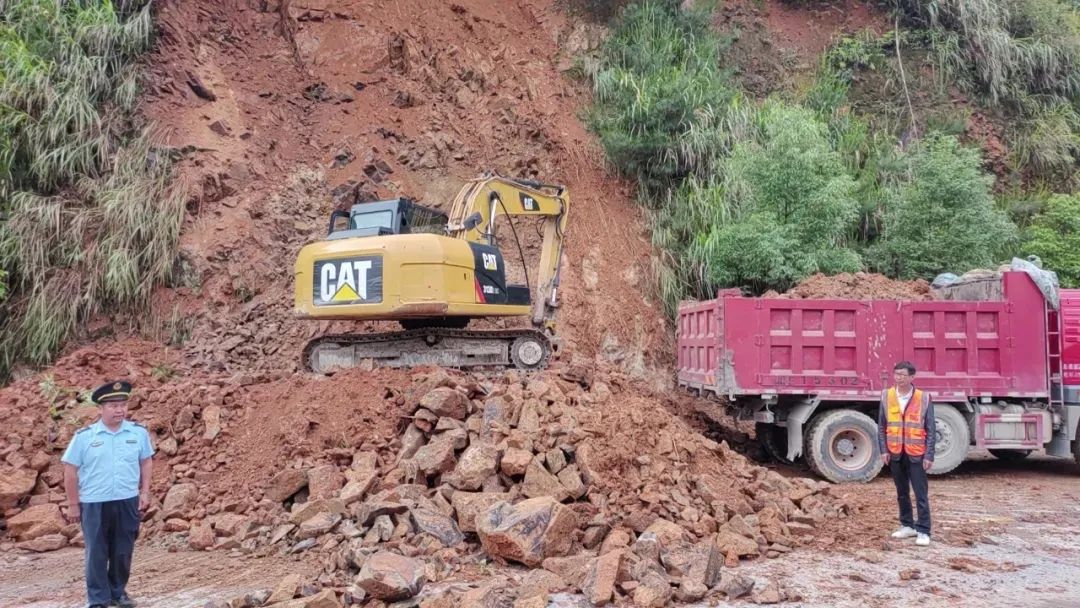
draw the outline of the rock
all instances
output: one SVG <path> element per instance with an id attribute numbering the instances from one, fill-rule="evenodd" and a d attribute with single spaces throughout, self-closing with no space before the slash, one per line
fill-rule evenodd
<path id="1" fill-rule="evenodd" d="M 36 552 L 45 552 L 57 550 L 67 546 L 68 542 L 67 538 L 62 534 L 47 534 L 27 541 L 21 542 L 16 544 L 16 548 Z"/>
<path id="2" fill-rule="evenodd" d="M 32 492 L 37 481 L 38 472 L 32 469 L 2 469 L 0 473 L 0 511 L 16 507 L 21 500 Z"/>
<path id="3" fill-rule="evenodd" d="M 425 435 L 416 425 L 410 424 L 406 429 L 401 438 L 401 448 L 398 454 L 397 461 L 401 462 L 412 458 L 416 453 L 425 444 Z"/>
<path id="4" fill-rule="evenodd" d="M 190 530 L 190 524 L 187 520 L 179 518 L 173 518 L 165 520 L 164 524 L 164 530 L 167 532 L 182 532 Z"/>
<path id="5" fill-rule="evenodd" d="M 277 604 L 273 604 L 273 608 L 341 608 L 341 605 L 332 589 L 324 589 L 313 595 L 287 601 Z"/>
<path id="6" fill-rule="evenodd" d="M 385 551 L 379 551 L 367 559 L 357 576 L 356 583 L 375 599 L 395 601 L 412 597 L 418 594 L 426 581 L 426 577 L 424 564 L 418 560 Z"/>
<path id="7" fill-rule="evenodd" d="M 426 445 L 420 448 L 412 458 L 418 470 L 426 476 L 432 476 L 449 472 L 454 469 L 455 463 L 454 448 L 452 442 L 443 436 L 438 436 Z"/>
<path id="8" fill-rule="evenodd" d="M 565 453 L 559 448 L 553 448 L 545 454 L 545 458 L 548 470 L 553 474 L 557 474 L 567 465 Z"/>
<path id="9" fill-rule="evenodd" d="M 593 558 L 587 555 L 575 555 L 575 556 L 547 558 L 543 560 L 542 565 L 543 569 L 552 572 L 561 578 L 565 583 L 574 588 L 581 588 Z"/>
<path id="10" fill-rule="evenodd" d="M 371 525 L 373 521 L 382 516 L 404 513 L 408 510 L 408 506 L 401 503 L 377 499 L 381 494 L 371 497 L 361 505 L 355 512 L 356 514 L 355 523 L 360 526 L 366 526 Z"/>
<path id="11" fill-rule="evenodd" d="M 158 450 L 168 456 L 175 456 L 179 447 L 176 438 L 171 436 L 158 443 Z"/>
<path id="12" fill-rule="evenodd" d="M 586 486 L 591 486 L 596 483 L 600 476 L 596 467 L 596 462 L 595 452 L 587 441 L 578 445 L 575 452 L 575 462 L 579 469 L 582 479 Z"/>
<path id="13" fill-rule="evenodd" d="M 673 595 L 671 587 L 665 577 L 653 571 L 649 571 L 638 581 L 639 585 L 634 591 L 633 596 L 634 605 L 644 608 L 660 608 L 667 606 Z"/>
<path id="14" fill-rule="evenodd" d="M 191 548 L 197 550 L 204 550 L 213 546 L 215 541 L 215 536 L 212 528 L 208 521 L 203 521 L 194 526 L 191 530 L 189 535 L 188 542 Z"/>
<path id="15" fill-rule="evenodd" d="M 321 513 L 345 514 L 345 505 L 338 499 L 330 499 L 328 500 L 314 500 L 294 506 L 294 510 L 290 516 L 290 522 L 299 525 Z"/>
<path id="16" fill-rule="evenodd" d="M 539 565 L 545 557 L 565 555 L 573 545 L 577 521 L 576 513 L 548 496 L 527 499 L 513 506 L 504 502 L 496 504 L 477 516 L 477 529 L 483 548 L 489 555 L 506 560 L 512 560 L 531 566 Z"/>
<path id="17" fill-rule="evenodd" d="M 549 603 L 549 598 L 545 595 L 536 595 L 523 598 L 519 598 L 514 601 L 512 608 L 547 608 Z"/>
<path id="18" fill-rule="evenodd" d="M 7 531 L 8 535 L 19 541 L 29 541 L 47 535 L 59 534 L 66 525 L 58 505 L 51 503 L 47 503 L 30 507 L 7 520 Z"/>
<path id="19" fill-rule="evenodd" d="M 532 453 L 523 449 L 513 448 L 507 449 L 502 458 L 500 468 L 503 473 L 510 476 L 517 476 L 524 475 L 529 465 L 534 457 Z"/>
<path id="20" fill-rule="evenodd" d="M 292 530 L 296 528 L 295 524 L 287 523 L 288 524 L 283 524 L 277 527 L 272 534 L 269 543 L 272 545 L 278 543 L 288 535 Z"/>
<path id="21" fill-rule="evenodd" d="M 586 528 L 582 537 L 581 543 L 584 548 L 591 550 L 596 549 L 602 542 L 609 532 L 609 527 L 606 525 L 593 525 Z"/>
<path id="22" fill-rule="evenodd" d="M 460 420 L 465 419 L 468 414 L 469 399 L 465 395 L 454 389 L 446 387 L 440 387 L 434 389 L 423 396 L 418 405 L 431 411 L 438 416 L 445 416 Z"/>
<path id="23" fill-rule="evenodd" d="M 734 600 L 749 594 L 753 589 L 755 584 L 753 580 L 745 575 L 725 572 L 721 574 L 719 583 L 716 585 L 716 589 L 725 594 L 728 600 Z"/>
<path id="24" fill-rule="evenodd" d="M 582 480 L 576 465 L 570 465 L 559 472 L 556 476 L 571 498 L 578 500 L 586 494 L 587 489 Z"/>
<path id="25" fill-rule="evenodd" d="M 480 586 L 480 587 L 463 592 L 458 600 L 460 606 L 474 608 L 506 608 L 511 604 L 513 593 L 503 581 L 495 581 Z"/>
<path id="26" fill-rule="evenodd" d="M 605 605 L 611 600 L 623 553 L 623 550 L 614 550 L 596 559 L 591 565 L 581 586 L 582 592 L 589 601 L 595 606 Z"/>
<path id="27" fill-rule="evenodd" d="M 695 602 L 703 598 L 708 593 L 709 588 L 699 582 L 688 579 L 683 579 L 676 594 L 679 600 L 685 602 Z"/>
<path id="28" fill-rule="evenodd" d="M 301 583 L 301 577 L 297 574 L 288 574 L 278 583 L 265 603 L 270 604 L 291 600 L 296 595 Z"/>
<path id="29" fill-rule="evenodd" d="M 211 405 L 203 409 L 202 414 L 202 418 L 204 425 L 204 429 L 203 438 L 208 441 L 213 441 L 221 433 L 221 408 L 215 405 Z"/>
<path id="30" fill-rule="evenodd" d="M 631 535 L 624 529 L 618 528 L 611 531 L 605 538 L 600 549 L 600 554 L 604 554 L 609 552 L 614 549 L 628 547 L 631 541 Z"/>
<path id="31" fill-rule="evenodd" d="M 690 537 L 687 531 L 680 526 L 670 521 L 663 519 L 658 519 L 646 528 L 645 533 L 653 533 L 660 543 L 662 547 L 669 546 L 673 546 L 679 543 L 684 542 Z"/>
<path id="32" fill-rule="evenodd" d="M 162 504 L 162 514 L 166 519 L 186 517 L 188 510 L 195 505 L 198 495 L 198 487 L 193 483 L 182 483 L 173 485 L 168 491 Z"/>
<path id="33" fill-rule="evenodd" d="M 477 441 L 471 444 L 462 454 L 452 474 L 446 480 L 454 487 L 461 490 L 477 490 L 481 488 L 485 480 L 496 472 L 498 465 L 498 452 L 494 446 L 485 442 Z"/>
<path id="34" fill-rule="evenodd" d="M 220 536 L 232 536 L 241 533 L 246 533 L 249 525 L 249 519 L 242 515 L 234 513 L 222 513 L 211 518 L 211 522 L 216 534 Z"/>
<path id="35" fill-rule="evenodd" d="M 456 512 L 459 529 L 463 532 L 476 532 L 476 516 L 498 502 L 510 500 L 510 494 L 501 492 L 466 492 L 456 491 L 451 497 L 451 503 Z"/>
<path id="36" fill-rule="evenodd" d="M 524 480 L 521 485 L 521 491 L 526 496 L 532 498 L 548 496 L 552 497 L 559 503 L 569 498 L 569 493 L 559 481 L 557 477 L 548 472 L 540 462 L 538 458 L 534 458 L 527 468 Z"/>
<path id="37" fill-rule="evenodd" d="M 283 502 L 306 486 L 308 482 L 306 472 L 295 469 L 288 469 L 282 471 L 277 474 L 269 481 L 264 489 L 264 496 L 269 499 L 276 502 Z"/>
<path id="38" fill-rule="evenodd" d="M 770 581 L 766 587 L 760 591 L 753 594 L 752 601 L 757 604 L 775 604 L 780 603 L 783 599 L 778 583 L 775 581 Z"/>
<path id="39" fill-rule="evenodd" d="M 296 536 L 298 540 L 318 537 L 329 532 L 342 520 L 342 514 L 324 511 L 316 514 L 312 517 L 300 523 Z"/>
<path id="40" fill-rule="evenodd" d="M 423 508 L 415 508 L 410 511 L 417 530 L 431 535 L 438 539 L 444 546 L 449 547 L 455 546 L 464 540 L 464 536 L 452 519 L 440 512 Z"/>
<path id="41" fill-rule="evenodd" d="M 337 467 L 330 464 L 315 467 L 307 471 L 308 486 L 310 499 L 318 499 L 333 498 L 343 486 L 345 482 L 344 475 L 338 471 Z"/>
<path id="42" fill-rule="evenodd" d="M 548 594 L 565 589 L 568 582 L 562 577 L 546 569 L 541 568 L 528 571 L 523 577 L 518 588 L 518 598 L 540 597 L 547 598 Z M 560 560 L 569 558 L 548 558 L 545 562 L 552 560 Z"/>
<path id="43" fill-rule="evenodd" d="M 751 539 L 733 532 L 725 523 L 718 532 L 714 539 L 717 549 L 724 554 L 733 553 L 737 556 L 757 555 L 759 550 L 757 542 Z"/>

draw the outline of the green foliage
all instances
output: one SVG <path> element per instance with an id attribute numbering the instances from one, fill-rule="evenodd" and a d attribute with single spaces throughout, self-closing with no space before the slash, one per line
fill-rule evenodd
<path id="1" fill-rule="evenodd" d="M 733 95 L 717 62 L 722 42 L 710 32 L 706 11 L 680 10 L 678 1 L 650 0 L 627 7 L 603 47 L 601 64 L 594 80 L 596 101 L 591 118 L 592 127 L 599 135 L 609 159 L 622 172 L 638 179 L 644 188 L 655 194 L 663 191 L 666 186 L 685 177 L 714 156 L 714 147 L 723 144 L 722 139 L 703 148 L 683 148 L 684 137 L 707 123 L 722 121 L 715 110 L 723 107 Z"/>
<path id="2" fill-rule="evenodd" d="M 995 206 L 991 194 L 992 178 L 982 173 L 980 155 L 976 150 L 962 147 L 954 137 L 932 135 L 923 140 L 909 155 L 910 178 L 888 189 L 883 234 L 871 252 L 871 262 L 879 270 L 900 278 L 931 277 L 942 271 L 952 271 L 991 266 L 999 256 L 1015 243 L 1015 228 Z"/>
<path id="3" fill-rule="evenodd" d="M 0 307 L 0 379 L 6 377 L 16 357 L 35 363 L 47 363 L 80 320 L 110 307 L 132 305 L 142 301 L 169 270 L 176 250 L 184 193 L 169 186 L 170 162 L 152 144 L 147 130 L 134 122 L 138 75 L 133 63 L 151 44 L 152 25 L 148 2 L 18 0 L 0 3 L 0 219 L 0 270 L 6 272 L 10 293 Z"/>
<path id="4" fill-rule="evenodd" d="M 1040 256 L 1044 267 L 1056 271 L 1063 287 L 1080 288 L 1080 194 L 1065 195 L 1057 194 L 1048 198 L 1043 207 L 1042 212 L 1035 216 L 1031 226 L 1026 230 L 1024 251 Z"/>
<path id="5" fill-rule="evenodd" d="M 811 110 L 783 104 L 767 104 L 759 114 L 760 133 L 756 141 L 745 141 L 736 145 L 727 164 L 728 174 L 727 184 L 704 195 L 718 200 L 727 199 L 727 206 L 735 210 L 733 221 L 720 225 L 713 225 L 705 237 L 697 240 L 690 251 L 691 258 L 702 266 L 710 283 L 721 285 L 744 285 L 757 290 L 787 287 L 813 272 L 836 272 L 860 270 L 859 256 L 851 251 L 839 256 L 858 214 L 858 203 L 855 198 L 856 185 L 830 141 L 828 127 Z M 703 197 L 702 193 L 690 193 L 691 197 Z"/>
<path id="6" fill-rule="evenodd" d="M 881 69 L 885 62 L 885 45 L 891 44 L 891 31 L 888 37 L 880 38 L 872 31 L 864 30 L 855 36 L 840 38 L 825 54 L 823 60 L 826 66 L 846 80 L 850 80 L 853 76 L 855 71 L 867 69 L 872 70 Z"/>
<path id="7" fill-rule="evenodd" d="M 6 298 L 8 288 L 7 285 L 7 274 L 4 270 L 0 269 L 0 306 Z"/>
<path id="8" fill-rule="evenodd" d="M 1073 187 L 1068 181 L 1075 175 L 1080 164 L 1080 25 L 1080 12 L 1060 0 L 899 0 L 900 7 L 911 23 L 929 28 L 934 56 L 946 83 L 971 84 L 983 92 L 993 105 L 1003 104 L 1018 124 L 1016 162 L 1020 170 Z"/>

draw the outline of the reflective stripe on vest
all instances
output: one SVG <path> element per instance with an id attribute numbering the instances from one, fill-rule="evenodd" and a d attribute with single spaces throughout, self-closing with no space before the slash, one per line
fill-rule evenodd
<path id="1" fill-rule="evenodd" d="M 926 432 L 924 426 L 925 403 L 922 391 L 914 389 L 907 408 L 902 412 L 897 392 L 895 388 L 889 388 L 886 397 L 886 443 L 888 451 L 894 455 L 899 455 L 903 452 L 911 456 L 924 456 L 926 449 Z"/>

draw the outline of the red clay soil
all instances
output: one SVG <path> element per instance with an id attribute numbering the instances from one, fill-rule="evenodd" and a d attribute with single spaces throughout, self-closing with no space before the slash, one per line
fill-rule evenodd
<path id="1" fill-rule="evenodd" d="M 932 296 L 929 283 L 921 279 L 910 281 L 893 280 L 883 275 L 863 272 L 845 273 L 829 276 L 819 273 L 800 281 L 797 285 L 785 293 L 767 292 L 764 297 L 792 299 L 853 299 L 860 300 L 881 299 L 904 300 L 931 300 Z"/>
<path id="2" fill-rule="evenodd" d="M 578 46 L 596 46 L 596 37 L 568 20 L 553 3 L 537 0 L 509 5 L 480 0 L 443 4 L 415 0 L 392 3 L 315 0 L 257 5 L 236 0 L 215 3 L 169 0 L 160 7 L 161 44 L 149 63 L 152 76 L 145 110 L 167 132 L 169 145 L 190 151 L 180 169 L 194 191 L 182 235 L 182 251 L 191 268 L 186 286 L 159 298 L 159 316 L 169 318 L 172 306 L 194 318 L 187 354 L 198 366 L 217 371 L 294 370 L 299 349 L 312 334 L 361 328 L 348 323 L 320 324 L 292 319 L 292 262 L 301 245 L 321 237 L 336 192 L 350 189 L 381 198 L 407 196 L 444 210 L 463 182 L 486 169 L 567 184 L 572 202 L 562 282 L 559 330 L 576 359 L 615 359 L 637 374 L 669 358 L 671 339 L 659 311 L 649 299 L 649 249 L 630 183 L 611 178 L 604 169 L 602 152 L 577 116 L 590 100 L 587 88 L 559 72 L 571 64 L 558 45 L 573 36 Z M 195 94 L 192 82 L 213 93 L 213 101 Z"/>

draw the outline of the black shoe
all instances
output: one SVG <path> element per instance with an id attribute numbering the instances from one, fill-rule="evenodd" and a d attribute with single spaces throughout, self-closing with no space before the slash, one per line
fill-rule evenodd
<path id="1" fill-rule="evenodd" d="M 124 595 L 114 601 L 112 605 L 122 608 L 135 608 L 136 604 L 126 595 Z"/>
<path id="2" fill-rule="evenodd" d="M 109 608 L 109 606 L 104 604 L 91 604 L 86 608 Z"/>

